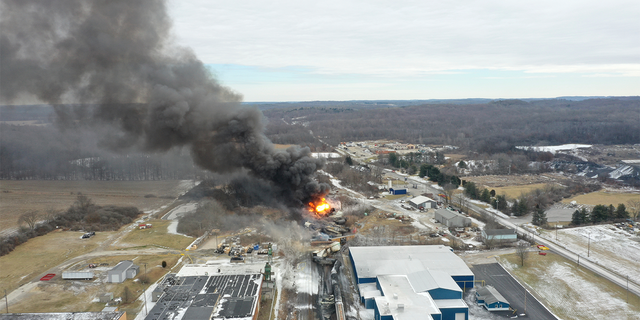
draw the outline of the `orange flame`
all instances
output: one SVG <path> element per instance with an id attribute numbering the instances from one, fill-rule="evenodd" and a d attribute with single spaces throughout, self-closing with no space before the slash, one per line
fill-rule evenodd
<path id="1" fill-rule="evenodd" d="M 310 209 L 310 211 L 314 212 L 315 214 L 320 216 L 324 216 L 328 214 L 330 210 L 330 205 L 326 202 L 325 198 L 322 198 L 317 205 L 311 202 L 309 203 Z"/>

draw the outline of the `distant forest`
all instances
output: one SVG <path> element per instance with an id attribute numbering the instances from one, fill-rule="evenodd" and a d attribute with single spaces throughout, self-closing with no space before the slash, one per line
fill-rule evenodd
<path id="1" fill-rule="evenodd" d="M 326 102 L 324 107 L 320 101 L 311 106 L 305 103 L 280 104 L 281 108 L 263 108 L 265 114 L 270 120 L 267 132 L 274 142 L 288 144 L 300 138 L 303 143 L 312 139 L 310 132 L 331 145 L 336 145 L 340 142 L 385 139 L 395 140 L 411 143 L 456 145 L 467 150 L 490 154 L 512 150 L 515 145 L 553 145 L 569 143 L 602 144 L 631 144 L 640 143 L 640 97 L 592 99 L 577 101 L 558 99 L 524 101 L 520 100 L 499 100 L 480 103 L 444 103 L 398 106 L 394 103 L 364 105 L 356 102 Z"/>
<path id="2" fill-rule="evenodd" d="M 513 151 L 515 145 L 551 145 L 569 143 L 604 144 L 640 144 L 640 97 L 617 98 L 571 99 L 492 100 L 478 99 L 424 101 L 350 101 L 267 103 L 251 103 L 246 106 L 260 108 L 267 119 L 266 134 L 274 143 L 307 145 L 314 151 L 328 151 L 342 141 L 385 139 L 414 143 L 460 146 L 465 151 L 492 154 Z M 206 178 L 210 174 L 194 166 L 187 150 L 176 149 L 160 154 L 125 153 L 121 154 L 110 153 L 96 143 L 100 134 L 112 134 L 102 127 L 83 131 L 70 128 L 60 130 L 52 125 L 54 118 L 51 106 L 0 106 L 0 179 L 105 180 L 149 180 Z"/>

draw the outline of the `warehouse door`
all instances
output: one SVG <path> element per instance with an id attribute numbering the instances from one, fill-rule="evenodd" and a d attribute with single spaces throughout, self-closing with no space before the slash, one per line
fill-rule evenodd
<path id="1" fill-rule="evenodd" d="M 456 313 L 455 316 L 455 320 L 466 320 L 465 313 Z"/>

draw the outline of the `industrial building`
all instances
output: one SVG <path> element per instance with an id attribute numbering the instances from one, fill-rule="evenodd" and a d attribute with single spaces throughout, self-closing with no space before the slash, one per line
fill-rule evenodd
<path id="1" fill-rule="evenodd" d="M 150 309 L 145 320 L 167 320 L 180 319 L 185 320 L 208 319 L 231 319 L 238 318 L 246 320 L 257 318 L 264 275 L 260 271 L 260 266 L 248 265 L 221 266 L 216 265 L 187 265 L 177 274 L 169 274 L 165 278 L 152 293 L 152 301 L 157 303 Z"/>
<path id="2" fill-rule="evenodd" d="M 513 242 L 517 241 L 517 234 L 515 229 L 490 229 L 486 230 L 482 229 L 482 238 L 485 243 L 490 242 L 496 242 L 500 243 L 505 242 Z"/>
<path id="3" fill-rule="evenodd" d="M 49 313 L 10 313 L 0 314 L 0 320 L 127 320 L 126 312 L 122 311 L 117 311 L 115 312 L 71 312 Z"/>
<path id="4" fill-rule="evenodd" d="M 437 202 L 434 200 L 424 196 L 417 196 L 409 201 L 410 205 L 417 209 L 422 210 L 433 208 L 437 208 Z"/>
<path id="5" fill-rule="evenodd" d="M 121 283 L 128 279 L 132 279 L 138 274 L 139 270 L 139 266 L 133 264 L 133 262 L 129 260 L 125 260 L 120 262 L 112 269 L 107 272 L 107 282 L 114 283 Z"/>
<path id="6" fill-rule="evenodd" d="M 457 212 L 445 209 L 438 209 L 435 213 L 435 220 L 449 228 L 466 227 L 471 226 L 471 219 Z"/>
<path id="7" fill-rule="evenodd" d="M 407 189 L 405 188 L 389 188 L 389 193 L 392 195 L 398 195 L 407 194 Z"/>
<path id="8" fill-rule="evenodd" d="M 438 245 L 434 246 L 396 246 L 374 247 L 349 247 L 349 253 L 361 299 L 367 309 L 374 309 L 375 320 L 398 320 L 407 319 L 418 320 L 422 319 L 433 320 L 468 320 L 468 307 L 463 299 L 463 291 L 474 286 L 474 276 L 468 266 L 446 246 Z"/>
<path id="9" fill-rule="evenodd" d="M 90 272 L 63 272 L 62 275 L 62 279 L 67 280 L 89 280 L 93 279 L 94 275 L 94 273 L 89 271 Z"/>
<path id="10" fill-rule="evenodd" d="M 484 306 L 487 310 L 492 311 L 506 311 L 510 310 L 510 304 L 492 285 L 488 285 L 477 289 L 476 294 L 476 302 L 480 305 Z"/>

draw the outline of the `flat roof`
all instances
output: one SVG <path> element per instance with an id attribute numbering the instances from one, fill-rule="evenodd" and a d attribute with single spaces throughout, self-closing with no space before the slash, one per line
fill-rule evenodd
<path id="1" fill-rule="evenodd" d="M 425 196 L 418 196 L 410 200 L 410 202 L 416 204 L 416 205 L 427 202 L 432 201 L 430 202 L 434 202 L 436 201 L 432 199 Z"/>
<path id="2" fill-rule="evenodd" d="M 401 320 L 417 320 L 424 319 L 433 320 L 432 314 L 441 314 L 436 304 L 429 294 L 423 293 L 416 293 L 411 286 L 407 277 L 402 275 L 388 275 L 386 276 L 379 276 L 378 280 L 384 296 L 375 298 L 380 315 L 393 315 L 394 319 Z"/>
<path id="3" fill-rule="evenodd" d="M 162 296 L 150 311 L 145 320 L 174 320 L 217 319 L 242 318 L 251 319 L 255 313 L 259 299 L 259 294 L 262 283 L 263 275 L 259 273 L 252 273 L 248 274 L 221 274 L 193 276 L 184 276 L 168 275 L 158 287 L 164 292 Z"/>
<path id="4" fill-rule="evenodd" d="M 117 271 L 121 272 L 124 271 L 128 269 L 133 265 L 133 261 L 129 260 L 123 260 L 125 261 L 121 261 L 112 269 L 109 271 L 119 272 Z"/>
<path id="5" fill-rule="evenodd" d="M 456 308 L 468 308 L 468 306 L 464 300 L 462 299 L 443 299 L 441 300 L 434 300 L 434 301 L 439 309 Z"/>
<path id="6" fill-rule="evenodd" d="M 444 271 L 440 270 L 425 270 L 407 275 L 408 278 L 415 292 L 425 292 L 431 290 L 437 289 L 439 288 L 458 292 L 462 292 L 461 288 L 457 284 L 451 277 L 451 276 Z"/>
<path id="7" fill-rule="evenodd" d="M 358 278 L 374 278 L 380 275 L 406 275 L 425 270 L 440 270 L 451 276 L 473 276 L 472 272 L 463 260 L 451 251 L 450 247 L 442 245 L 419 245 L 417 246 L 385 246 L 349 247 L 350 254 L 354 261 L 354 265 Z"/>

